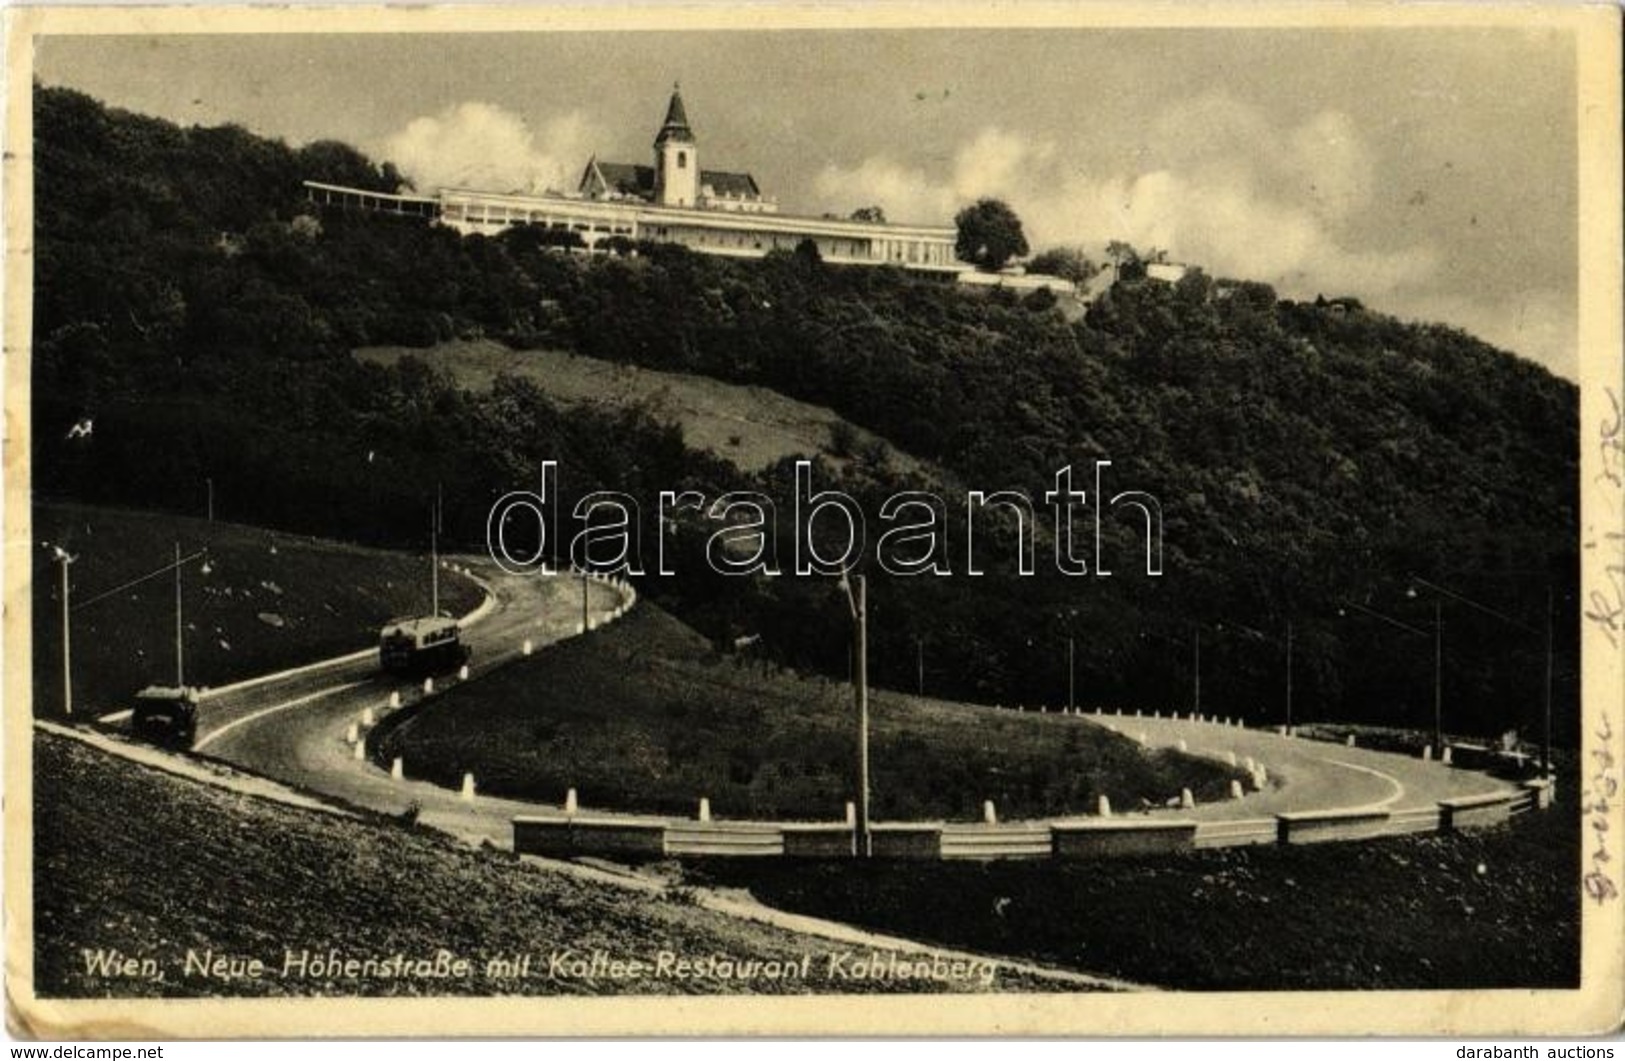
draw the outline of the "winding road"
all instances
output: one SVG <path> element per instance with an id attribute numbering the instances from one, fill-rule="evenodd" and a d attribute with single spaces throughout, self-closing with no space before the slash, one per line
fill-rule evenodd
<path id="1" fill-rule="evenodd" d="M 1243 799 L 1215 802 L 1177 811 L 1179 818 L 1201 822 L 1264 820 L 1275 814 L 1310 811 L 1384 810 L 1395 813 L 1436 809 L 1438 800 L 1507 791 L 1513 787 L 1481 773 L 1457 769 L 1442 763 L 1398 754 L 1282 735 L 1275 731 L 1242 728 L 1192 719 L 1101 715 L 1089 719 L 1154 747 L 1177 746 L 1182 740 L 1190 753 L 1223 760 L 1232 754 L 1243 766 L 1248 758 L 1262 765 L 1271 779 L 1263 791 L 1249 792 Z"/>
<path id="2" fill-rule="evenodd" d="M 424 697 L 422 687 L 379 672 L 376 649 L 211 691 L 201 701 L 195 752 L 343 804 L 395 815 L 416 803 L 419 821 L 474 843 L 487 840 L 503 848 L 511 847 L 513 815 L 538 812 L 534 804 L 483 797 L 471 802 L 453 792 L 424 781 L 401 780 L 367 760 L 357 760 L 346 731 L 370 708 L 381 719 L 396 693 L 405 707 Z M 486 558 L 460 557 L 449 561 L 454 570 L 466 572 L 487 591 L 487 602 L 463 620 L 464 640 L 473 649 L 468 681 L 522 656 L 527 639 L 535 650 L 579 632 L 583 591 L 593 627 L 610 619 L 623 602 L 621 591 L 611 584 L 566 576 L 514 576 L 502 572 Z M 452 675 L 435 679 L 441 691 L 459 682 Z"/>
<path id="3" fill-rule="evenodd" d="M 409 761 L 402 780 L 357 754 L 347 732 L 369 709 L 381 719 L 395 695 L 404 707 L 424 697 L 422 687 L 381 673 L 373 649 L 210 691 L 201 702 L 195 752 L 344 805 L 395 815 L 415 806 L 418 821 L 469 842 L 511 848 L 513 816 L 564 815 L 562 809 L 477 794 L 475 799 L 412 777 Z M 1223 835 L 1272 826 L 1274 814 L 1299 811 L 1430 810 L 1442 799 L 1492 793 L 1509 787 L 1484 775 L 1430 761 L 1191 719 L 1105 714 L 1076 719 L 1077 725 L 1100 724 L 1153 747 L 1184 745 L 1193 754 L 1243 763 L 1250 758 L 1265 767 L 1271 782 L 1260 792 L 1185 809 L 1143 808 L 1151 814 L 1198 821 L 1200 831 L 1221 843 Z M 506 574 L 485 558 L 455 558 L 449 565 L 485 588 L 487 601 L 464 619 L 464 637 L 474 651 L 469 681 L 520 656 L 527 639 L 535 650 L 579 632 L 584 598 L 594 628 L 613 617 L 626 600 L 613 584 L 569 576 L 523 577 Z M 438 680 L 442 690 L 459 680 L 451 676 Z"/>
<path id="4" fill-rule="evenodd" d="M 174 761 L 197 779 L 249 791 L 278 782 L 299 791 L 256 792 L 295 805 L 352 807 L 387 814 L 414 813 L 418 822 L 471 844 L 511 850 L 516 815 L 565 817 L 563 809 L 476 794 L 475 799 L 412 777 L 409 762 L 402 780 L 357 754 L 349 733 L 369 709 L 381 719 L 395 697 L 403 708 L 424 698 L 424 689 L 379 672 L 375 648 L 208 692 L 200 703 L 195 758 L 175 757 L 143 745 L 117 742 L 131 758 Z M 1197 821 L 1197 847 L 1272 841 L 1274 814 L 1295 811 L 1380 809 L 1398 812 L 1436 808 L 1438 799 L 1482 794 L 1508 788 L 1484 775 L 1418 759 L 1183 718 L 1101 715 L 1068 719 L 1078 725 L 1103 725 L 1151 747 L 1184 745 L 1191 754 L 1262 763 L 1271 780 L 1262 792 L 1185 809 L 1152 809 L 1149 814 Z M 465 640 L 473 650 L 469 681 L 524 654 L 579 632 L 584 604 L 593 628 L 615 618 L 629 601 L 621 587 L 571 576 L 521 577 L 505 574 L 484 558 L 458 558 L 451 565 L 486 590 L 486 602 L 463 620 Z M 744 894 L 697 888 L 689 898 L 708 910 L 793 931 L 886 950 L 961 953 L 770 908 Z M 617 887 L 664 893 L 666 881 L 607 864 L 570 863 L 525 856 L 565 873 Z M 1145 990 L 1142 985 L 1000 958 L 1007 967 L 1086 989 Z M 209 778 L 209 758 L 231 764 L 254 777 Z M 441 690 L 460 679 L 440 679 Z"/>

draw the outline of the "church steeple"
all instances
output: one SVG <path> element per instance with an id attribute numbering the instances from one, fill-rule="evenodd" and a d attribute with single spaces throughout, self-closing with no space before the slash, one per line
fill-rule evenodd
<path id="1" fill-rule="evenodd" d="M 664 122 L 654 142 L 655 162 L 655 201 L 658 205 L 689 208 L 697 207 L 700 188 L 700 175 L 696 139 L 689 125 L 679 86 L 675 82 Z"/>
<path id="2" fill-rule="evenodd" d="M 684 104 L 680 92 L 680 84 L 675 82 L 664 121 L 655 141 L 656 148 L 671 140 L 692 144 L 696 139 L 689 125 Z"/>

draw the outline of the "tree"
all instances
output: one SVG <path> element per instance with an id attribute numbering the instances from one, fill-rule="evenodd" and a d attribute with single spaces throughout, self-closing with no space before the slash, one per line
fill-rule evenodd
<path id="1" fill-rule="evenodd" d="M 1029 249 L 1020 220 L 1011 208 L 1000 199 L 984 198 L 959 212 L 955 219 L 957 228 L 956 253 L 962 260 L 971 262 L 986 271 L 998 271 L 1012 258 L 1025 255 Z"/>
<path id="2" fill-rule="evenodd" d="M 882 224 L 886 223 L 887 219 L 883 208 L 877 204 L 860 208 L 852 212 L 850 219 L 855 221 Z"/>
<path id="3" fill-rule="evenodd" d="M 1188 303 L 1201 304 L 1211 300 L 1215 282 L 1199 267 L 1193 266 L 1174 284 L 1177 296 Z"/>
<path id="4" fill-rule="evenodd" d="M 1128 262 L 1136 262 L 1140 260 L 1139 255 L 1135 248 L 1126 241 L 1114 239 L 1107 243 L 1106 254 L 1119 269 Z"/>
<path id="5" fill-rule="evenodd" d="M 1081 285 L 1088 283 L 1101 269 L 1086 256 L 1080 248 L 1070 247 L 1054 247 L 1041 252 L 1028 263 L 1027 272 L 1053 276 Z"/>
<path id="6" fill-rule="evenodd" d="M 1167 262 L 1167 250 L 1153 247 L 1148 253 L 1143 254 L 1126 241 L 1113 240 L 1107 243 L 1106 252 L 1117 268 L 1117 279 L 1132 281 L 1145 279 L 1147 265 Z"/>

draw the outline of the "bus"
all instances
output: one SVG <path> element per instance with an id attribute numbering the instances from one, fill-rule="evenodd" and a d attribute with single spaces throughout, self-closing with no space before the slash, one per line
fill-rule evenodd
<path id="1" fill-rule="evenodd" d="M 472 650 L 462 642 L 459 624 L 453 618 L 429 616 L 391 621 L 382 628 L 379 641 L 380 663 L 386 673 L 416 676 L 424 676 L 457 670 L 469 660 Z"/>

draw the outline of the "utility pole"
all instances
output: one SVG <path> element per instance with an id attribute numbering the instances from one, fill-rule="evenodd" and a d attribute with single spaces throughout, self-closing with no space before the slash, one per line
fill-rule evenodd
<path id="1" fill-rule="evenodd" d="M 585 634 L 589 629 L 589 604 L 588 581 L 588 572 L 586 568 L 581 568 L 582 592 L 582 633 Z"/>
<path id="2" fill-rule="evenodd" d="M 1442 733 L 1442 652 L 1443 648 L 1442 601 L 1436 597 L 1435 604 L 1434 645 L 1435 649 L 1434 672 L 1434 752 L 1442 758 L 1444 749 Z"/>
<path id="3" fill-rule="evenodd" d="M 1542 723 L 1540 727 L 1540 777 L 1552 777 L 1552 587 L 1546 587 L 1545 592 L 1545 693 L 1542 697 Z"/>
<path id="4" fill-rule="evenodd" d="M 1075 711 L 1075 636 L 1069 636 L 1068 641 L 1068 709 L 1069 713 Z"/>
<path id="5" fill-rule="evenodd" d="M 916 637 L 917 649 L 917 695 L 923 697 L 923 684 L 924 672 L 923 649 L 923 636 Z"/>
<path id="6" fill-rule="evenodd" d="M 1193 713 L 1199 714 L 1201 710 L 1201 629 L 1199 625 L 1196 629 L 1193 644 L 1194 659 L 1193 664 Z"/>
<path id="7" fill-rule="evenodd" d="M 63 666 L 63 697 L 65 715 L 72 716 L 70 606 L 69 601 L 69 573 L 68 569 L 71 559 L 65 552 L 60 556 L 61 576 Z"/>
<path id="8" fill-rule="evenodd" d="M 437 493 L 435 503 L 431 515 L 431 561 L 432 583 L 432 607 L 431 614 L 437 618 L 440 614 L 438 591 L 438 535 L 440 528 L 441 498 L 441 487 L 437 483 Z"/>
<path id="9" fill-rule="evenodd" d="M 857 589 L 854 610 L 857 660 L 855 690 L 859 727 L 858 755 L 859 763 L 858 841 L 860 857 L 868 858 L 872 853 L 870 826 L 869 769 L 869 728 L 868 713 L 866 577 L 859 574 L 856 578 Z"/>
<path id="10" fill-rule="evenodd" d="M 175 545 L 175 624 L 176 682 L 178 688 L 184 689 L 184 649 L 182 587 L 182 567 L 181 548 L 178 540 Z"/>
<path id="11" fill-rule="evenodd" d="M 207 548 L 182 557 L 178 540 L 175 546 L 175 560 L 121 584 L 102 591 L 71 606 L 76 611 L 122 593 L 131 588 L 173 572 L 175 581 L 174 596 L 175 614 L 174 625 L 177 686 L 184 688 L 184 621 L 182 587 L 182 569 L 185 564 L 200 558 L 204 559 L 203 574 L 210 573 Z M 76 560 L 58 547 L 53 546 L 57 554 L 56 559 L 64 564 L 64 615 L 63 621 L 64 643 L 64 694 L 70 691 L 67 664 L 69 656 L 66 640 L 69 632 L 66 571 L 65 565 Z"/>
<path id="12" fill-rule="evenodd" d="M 1434 748 L 1442 753 L 1442 604 L 1436 597 L 1435 604 L 1435 621 L 1433 635 L 1435 651 L 1434 656 Z M 1419 637 L 1428 637 L 1428 630 L 1397 619 L 1357 602 L 1348 601 L 1337 610 L 1339 615 L 1347 614 L 1346 609 L 1352 609 L 1393 627 Z M 1413 598 L 1416 592 L 1413 587 L 1406 595 Z"/>
<path id="13" fill-rule="evenodd" d="M 62 682 L 64 715 L 72 716 L 70 599 L 69 566 L 76 559 L 60 546 L 52 545 L 54 561 L 60 565 L 60 585 L 63 665 Z"/>
<path id="14" fill-rule="evenodd" d="M 1286 698 L 1286 716 L 1285 723 L 1290 734 L 1293 721 L 1293 652 L 1294 630 L 1292 622 L 1289 618 L 1286 629 L 1286 678 L 1285 682 Z"/>
<path id="15" fill-rule="evenodd" d="M 214 521 L 214 489 L 212 477 L 206 478 L 207 496 L 207 521 L 211 523 Z"/>
<path id="16" fill-rule="evenodd" d="M 1554 671 L 1553 622 L 1553 590 L 1549 583 L 1546 588 L 1546 609 L 1544 634 L 1545 666 L 1543 691 L 1542 746 L 1542 766 L 1549 774 L 1551 766 L 1551 718 Z M 1412 582 L 1432 591 L 1436 596 L 1436 642 L 1442 642 L 1442 625 L 1438 604 L 1446 597 L 1486 614 L 1530 635 L 1540 636 L 1543 632 L 1534 626 L 1455 591 L 1413 575 Z M 1438 648 L 1436 644 L 1436 676 L 1438 673 Z M 1407 595 L 1415 596 L 1414 586 Z"/>

